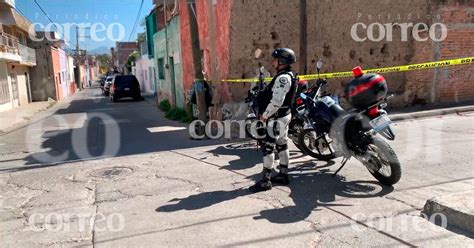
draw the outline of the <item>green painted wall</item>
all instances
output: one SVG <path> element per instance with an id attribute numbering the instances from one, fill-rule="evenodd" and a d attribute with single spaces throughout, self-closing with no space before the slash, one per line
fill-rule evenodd
<path id="1" fill-rule="evenodd" d="M 156 15 L 153 11 L 153 13 L 149 15 L 145 18 L 146 20 L 146 30 L 147 40 L 148 52 L 148 56 L 149 58 L 153 58 L 154 57 L 154 53 L 153 36 L 156 32 L 157 31 L 156 22 Z"/>
<path id="2" fill-rule="evenodd" d="M 179 16 L 175 16 L 168 24 L 165 32 L 164 28 L 154 35 L 154 47 L 155 55 L 154 60 L 157 71 L 157 80 L 159 87 L 159 91 L 167 98 L 169 97 L 170 102 L 173 103 L 172 99 L 173 93 L 176 96 L 176 107 L 184 107 L 185 100 L 184 97 L 183 83 L 182 66 L 181 46 L 179 28 Z M 170 57 L 173 57 L 174 73 L 172 75 L 171 71 Z M 174 76 L 175 87 L 173 92 L 172 77 Z M 160 78 L 160 70 L 162 70 L 164 78 Z M 168 51 L 166 56 L 166 50 Z M 166 40 L 166 35 L 167 37 L 167 43 Z"/>

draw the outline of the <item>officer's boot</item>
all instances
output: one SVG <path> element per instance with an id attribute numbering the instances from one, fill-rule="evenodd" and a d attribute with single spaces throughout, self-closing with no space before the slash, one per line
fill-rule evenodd
<path id="1" fill-rule="evenodd" d="M 271 182 L 274 184 L 284 185 L 288 185 L 289 184 L 288 169 L 288 165 L 279 165 L 279 173 L 271 178 Z"/>
<path id="2" fill-rule="evenodd" d="M 262 176 L 263 176 L 261 180 L 255 183 L 255 185 L 251 186 L 249 189 L 250 191 L 255 193 L 257 192 L 269 190 L 272 188 L 271 178 L 271 174 L 272 170 L 270 169 L 264 168 L 262 172 Z"/>

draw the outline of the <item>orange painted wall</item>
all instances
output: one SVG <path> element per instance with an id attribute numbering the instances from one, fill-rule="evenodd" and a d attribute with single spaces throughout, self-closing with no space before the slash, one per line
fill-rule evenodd
<path id="1" fill-rule="evenodd" d="M 52 80 L 54 80 L 56 95 L 56 100 L 59 101 L 63 99 L 64 97 L 61 89 L 60 80 L 60 62 L 59 53 L 56 49 L 52 48 L 51 52 L 53 67 L 53 76 Z"/>

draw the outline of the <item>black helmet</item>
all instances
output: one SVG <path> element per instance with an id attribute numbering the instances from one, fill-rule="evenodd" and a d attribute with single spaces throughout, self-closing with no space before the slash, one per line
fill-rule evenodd
<path id="1" fill-rule="evenodd" d="M 290 65 L 296 62 L 296 56 L 293 50 L 288 48 L 278 48 L 274 50 L 272 54 L 272 57 L 278 59 L 282 65 L 283 64 Z"/>

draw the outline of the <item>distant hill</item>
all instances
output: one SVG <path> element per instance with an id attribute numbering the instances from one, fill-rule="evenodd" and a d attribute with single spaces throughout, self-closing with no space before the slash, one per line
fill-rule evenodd
<path id="1" fill-rule="evenodd" d="M 92 55 L 105 54 L 110 54 L 110 48 L 105 46 L 101 46 L 101 47 L 96 48 L 88 51 L 88 53 Z"/>

